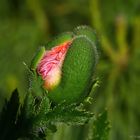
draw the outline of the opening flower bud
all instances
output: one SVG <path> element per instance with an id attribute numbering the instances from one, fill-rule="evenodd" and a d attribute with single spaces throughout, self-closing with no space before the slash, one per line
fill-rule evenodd
<path id="1" fill-rule="evenodd" d="M 69 103 L 80 102 L 88 95 L 91 90 L 93 82 L 93 77 L 95 68 L 97 61 L 98 56 L 97 53 L 96 45 L 98 45 L 96 37 L 96 35 L 91 28 L 89 28 L 86 26 L 82 26 L 77 28 L 72 32 L 62 34 L 57 37 L 50 42 L 46 45 L 47 50 L 41 49 L 41 50 L 36 56 L 33 60 L 31 69 L 35 69 L 38 75 L 40 75 L 43 81 L 43 86 L 48 92 L 47 96 L 55 103 L 59 103 L 64 101 L 65 99 L 66 103 Z"/>

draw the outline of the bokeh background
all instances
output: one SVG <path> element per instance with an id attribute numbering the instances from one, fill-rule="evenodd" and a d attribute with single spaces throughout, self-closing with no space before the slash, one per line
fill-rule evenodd
<path id="1" fill-rule="evenodd" d="M 58 34 L 62 32 L 71 30 L 79 25 L 89 25 L 97 32 L 100 44 L 99 46 L 100 54 L 99 52 L 100 59 L 97 68 L 97 75 L 100 82 L 99 87 L 93 95 L 94 102 L 91 108 L 94 113 L 97 114 L 107 108 L 108 112 L 108 115 L 111 125 L 109 140 L 126 140 L 140 138 L 140 63 L 140 0 L 64 0 L 0 0 L 0 107 L 1 109 L 5 98 L 9 98 L 11 91 L 17 87 L 20 92 L 21 100 L 24 96 L 26 91 L 27 83 L 25 68 L 23 61 L 29 65 L 32 57 L 37 48 L 42 45 L 46 45 L 47 41 Z M 64 125 L 60 125 L 57 133 L 49 137 L 50 140 L 84 140 L 86 136 L 86 126 L 78 127 L 69 127 Z"/>

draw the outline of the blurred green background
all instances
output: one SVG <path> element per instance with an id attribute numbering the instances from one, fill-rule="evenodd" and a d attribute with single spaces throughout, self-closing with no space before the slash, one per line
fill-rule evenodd
<path id="1" fill-rule="evenodd" d="M 108 113 L 111 124 L 111 128 L 109 140 L 132 140 L 140 137 L 140 61 L 140 0 L 64 0 L 19 0 L 0 0 L 0 77 L 0 107 L 1 109 L 5 98 L 9 98 L 11 91 L 18 87 L 22 98 L 24 96 L 26 91 L 27 83 L 25 68 L 23 61 L 28 64 L 29 64 L 32 57 L 37 48 L 42 45 L 46 45 L 47 41 L 58 34 L 62 32 L 71 30 L 79 25 L 89 25 L 97 32 L 100 44 L 99 52 L 100 60 L 97 69 L 98 78 L 100 82 L 100 86 L 93 95 L 94 103 L 90 109 L 97 114 L 106 108 L 108 109 Z M 84 140 L 86 136 L 86 126 L 78 127 L 69 127 L 64 125 L 60 125 L 57 133 L 49 137 L 50 140 Z"/>

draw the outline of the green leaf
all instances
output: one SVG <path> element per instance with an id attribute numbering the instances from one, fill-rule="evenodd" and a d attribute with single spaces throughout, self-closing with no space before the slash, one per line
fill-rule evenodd
<path id="1" fill-rule="evenodd" d="M 12 140 L 15 133 L 16 132 L 15 127 L 16 122 L 17 118 L 18 111 L 20 103 L 19 102 L 19 97 L 17 89 L 15 90 L 14 90 L 9 101 L 6 101 L 2 111 L 1 113 L 0 120 L 0 139 L 3 140 L 10 139 Z"/>
<path id="2" fill-rule="evenodd" d="M 46 47 L 47 49 L 48 50 L 49 50 L 54 47 L 63 43 L 67 41 L 69 41 L 73 39 L 74 35 L 72 32 L 67 32 L 63 33 L 54 38 L 52 41 L 48 42 Z"/>
<path id="3" fill-rule="evenodd" d="M 65 102 L 63 103 L 58 105 L 53 108 L 55 109 L 53 109 L 48 113 L 46 114 L 46 118 L 48 121 L 56 123 L 57 122 L 61 122 L 69 124 L 78 125 L 82 125 L 86 123 L 92 116 L 93 118 L 93 114 L 82 109 L 79 109 L 76 104 L 66 105 Z"/>
<path id="4" fill-rule="evenodd" d="M 17 129 L 19 129 L 19 135 L 22 139 L 22 137 L 27 137 L 33 139 L 37 139 L 42 137 L 45 136 L 45 130 L 46 132 L 48 122 L 47 121 L 43 121 L 43 117 L 44 118 L 46 113 L 48 112 L 50 108 L 50 104 L 49 100 L 46 95 L 42 96 L 43 97 L 34 96 L 30 93 L 28 93 L 25 98 L 24 103 L 20 110 L 20 114 L 19 114 L 16 126 Z"/>
<path id="5" fill-rule="evenodd" d="M 90 134 L 88 140 L 108 140 L 109 132 L 110 128 L 108 119 L 107 115 L 107 111 L 105 110 L 103 113 L 99 114 L 95 120 L 94 121 L 91 127 L 92 132 Z"/>

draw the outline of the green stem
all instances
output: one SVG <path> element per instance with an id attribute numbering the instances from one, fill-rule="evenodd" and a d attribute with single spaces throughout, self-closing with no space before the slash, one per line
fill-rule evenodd
<path id="1" fill-rule="evenodd" d="M 41 4 L 39 0 L 26 0 L 28 6 L 33 15 L 37 22 L 39 26 L 42 30 L 44 32 L 48 34 L 49 32 L 49 22 L 46 15 L 44 10 L 43 9 Z"/>
<path id="2" fill-rule="evenodd" d="M 128 51 L 128 46 L 126 38 L 127 34 L 127 26 L 126 21 L 124 16 L 119 16 L 118 18 L 117 16 L 116 25 L 116 38 L 117 42 L 120 55 L 125 55 Z"/>
<path id="3" fill-rule="evenodd" d="M 100 11 L 99 8 L 98 0 L 90 0 L 90 9 L 92 24 L 97 30 L 98 32 L 102 33 L 101 44 L 103 50 L 109 58 L 113 61 L 115 61 L 116 57 L 116 54 L 112 47 L 113 46 L 107 37 L 107 35 L 106 35 L 104 30 L 102 29 L 104 29 L 102 25 L 101 15 L 99 11 Z"/>
<path id="4" fill-rule="evenodd" d="M 139 43 L 140 45 L 140 17 L 135 17 L 133 20 L 133 43 L 132 43 L 136 51 L 137 51 L 137 48 L 140 47 Z"/>

